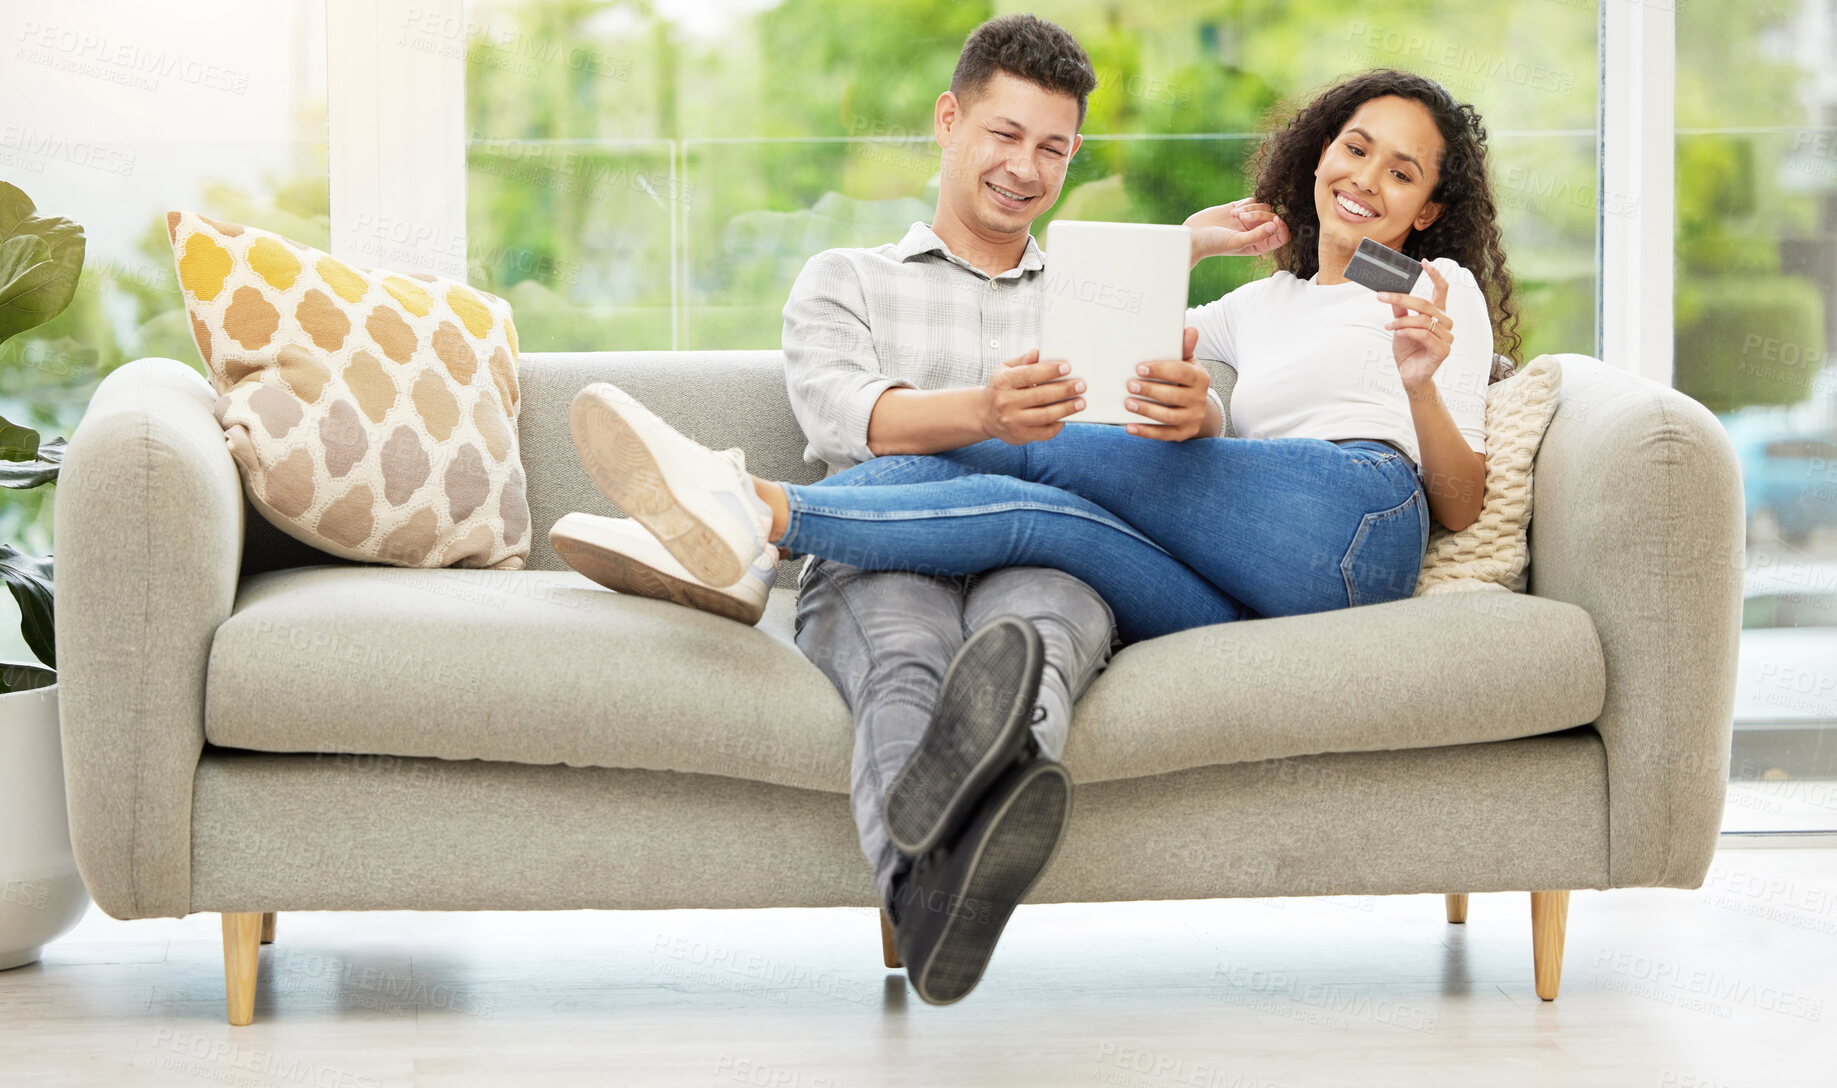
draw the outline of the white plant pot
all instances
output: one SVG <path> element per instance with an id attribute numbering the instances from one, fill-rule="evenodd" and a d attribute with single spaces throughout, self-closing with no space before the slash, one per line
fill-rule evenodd
<path id="1" fill-rule="evenodd" d="M 0 971 L 38 961 L 43 945 L 70 930 L 86 912 L 90 900 L 77 869 L 70 840 L 59 727 L 57 686 L 0 695 Z"/>

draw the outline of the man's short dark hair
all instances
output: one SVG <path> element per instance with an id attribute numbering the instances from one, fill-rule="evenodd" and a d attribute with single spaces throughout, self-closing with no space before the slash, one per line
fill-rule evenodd
<path id="1" fill-rule="evenodd" d="M 1098 83 L 1089 58 L 1077 41 L 1062 27 L 1029 14 L 1011 14 L 986 21 L 968 36 L 950 82 L 950 91 L 966 104 L 978 96 L 997 73 L 1006 73 L 1052 92 L 1072 96 L 1077 100 L 1079 126 L 1085 118 L 1088 96 Z"/>

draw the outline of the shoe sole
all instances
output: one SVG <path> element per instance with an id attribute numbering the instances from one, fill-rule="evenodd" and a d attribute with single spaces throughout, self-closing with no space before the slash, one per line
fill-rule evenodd
<path id="1" fill-rule="evenodd" d="M 1026 620 L 1003 616 L 978 630 L 949 663 L 929 725 L 918 746 L 887 790 L 881 814 L 893 845 L 907 854 L 924 854 L 960 827 L 994 779 L 1010 765 L 1025 745 L 1045 655 L 1039 634 Z"/>
<path id="2" fill-rule="evenodd" d="M 928 1004 L 947 1005 L 963 999 L 979 982 L 1013 910 L 1037 882 L 1057 850 L 1070 813 L 1070 782 L 1060 765 L 1046 762 L 1036 769 L 1006 798 L 977 847 L 960 900 L 972 909 L 951 912 L 929 958 L 916 973 L 908 972 L 915 989 Z M 988 904 L 987 917 L 979 917 L 974 904 Z"/>
<path id="3" fill-rule="evenodd" d="M 622 593 L 668 601 L 755 626 L 764 613 L 716 590 L 677 578 L 630 556 L 586 542 L 563 537 L 551 538 L 551 549 L 571 568 L 599 584 Z"/>
<path id="4" fill-rule="evenodd" d="M 642 523 L 688 571 L 711 586 L 728 587 L 743 578 L 746 568 L 727 541 L 680 500 L 665 466 L 660 464 L 636 429 L 604 395 L 582 391 L 571 404 L 570 419 L 572 436 L 583 463 L 595 485 L 625 513 Z"/>

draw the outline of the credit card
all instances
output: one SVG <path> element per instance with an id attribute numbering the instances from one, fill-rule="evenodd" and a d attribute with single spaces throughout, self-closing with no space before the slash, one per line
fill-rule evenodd
<path id="1" fill-rule="evenodd" d="M 1422 265 L 1417 261 L 1367 237 L 1361 241 L 1345 272 L 1346 278 L 1376 291 L 1409 294 L 1423 273 Z"/>

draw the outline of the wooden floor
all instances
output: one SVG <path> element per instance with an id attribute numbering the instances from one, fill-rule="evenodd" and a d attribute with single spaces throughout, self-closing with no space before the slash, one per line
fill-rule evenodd
<path id="1" fill-rule="evenodd" d="M 881 963 L 877 919 L 871 911 L 281 914 L 277 944 L 262 947 L 254 1026 L 226 1025 L 218 915 L 119 923 L 95 911 L 36 965 L 0 974 L 0 1085 L 462 1086 L 671 1085 L 831 1088 L 884 1085 L 1108 1085 L 1120 1088 L 1254 1088 L 1398 1084 L 1772 1088 L 1837 1082 L 1837 849 L 1724 849 L 1703 891 L 1576 892 L 1571 903 L 1562 997 L 1547 1005 L 1533 995 L 1527 895 L 1473 895 L 1466 925 L 1448 925 L 1441 896 L 1022 907 L 982 986 L 957 1007 L 927 1008 Z"/>

